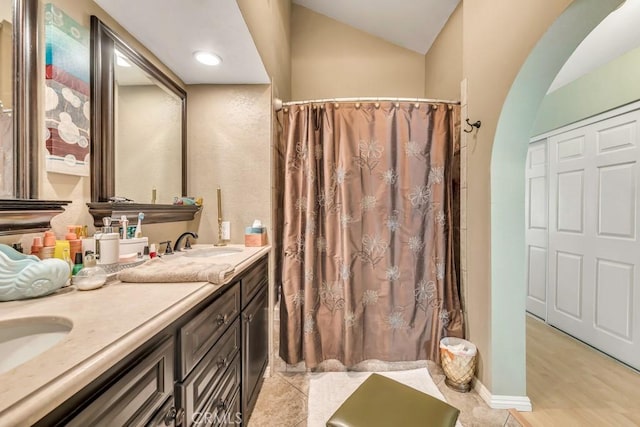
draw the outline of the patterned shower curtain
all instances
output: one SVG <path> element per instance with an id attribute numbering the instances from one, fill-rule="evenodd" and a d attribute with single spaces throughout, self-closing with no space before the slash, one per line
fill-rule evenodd
<path id="1" fill-rule="evenodd" d="M 349 367 L 364 360 L 404 361 L 430 359 L 438 361 L 439 341 L 444 336 L 463 337 L 463 321 L 454 256 L 454 148 L 458 142 L 459 106 L 446 104 L 381 102 L 377 103 L 334 103 L 295 105 L 283 110 L 280 161 L 283 170 L 281 266 L 282 287 L 280 303 L 280 355 L 287 363 L 294 364 L 304 360 L 311 369 L 324 360 L 337 359 Z"/>

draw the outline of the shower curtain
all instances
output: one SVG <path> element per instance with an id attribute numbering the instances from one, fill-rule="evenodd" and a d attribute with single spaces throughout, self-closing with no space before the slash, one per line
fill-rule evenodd
<path id="1" fill-rule="evenodd" d="M 280 304 L 280 355 L 287 363 L 294 364 L 304 360 L 310 369 L 327 359 L 336 359 L 348 366 L 370 359 L 389 361 L 438 360 L 440 338 L 447 336 L 463 337 L 463 321 L 454 255 L 454 149 L 458 146 L 459 106 L 441 103 L 337 103 L 292 105 L 280 114 L 282 129 L 276 164 L 282 174 L 280 241 L 281 263 L 277 272 L 282 281 Z"/>

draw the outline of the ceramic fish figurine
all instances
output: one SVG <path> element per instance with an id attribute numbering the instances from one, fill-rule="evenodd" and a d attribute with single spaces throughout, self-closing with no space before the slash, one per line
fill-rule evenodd
<path id="1" fill-rule="evenodd" d="M 0 243 L 0 301 L 7 301 L 31 298 L 47 295 L 64 286 L 70 275 L 69 265 L 64 261 L 56 258 L 42 260 L 32 255 L 25 255 L 6 245 Z"/>

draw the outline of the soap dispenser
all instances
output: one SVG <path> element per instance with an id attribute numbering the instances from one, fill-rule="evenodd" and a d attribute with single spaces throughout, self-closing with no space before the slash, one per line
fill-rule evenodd
<path id="1" fill-rule="evenodd" d="M 84 261 L 84 266 L 72 279 L 74 285 L 80 290 L 91 290 L 96 289 L 102 286 L 106 283 L 107 277 L 105 270 L 96 264 L 96 260 L 93 254 L 90 251 L 85 254 Z"/>

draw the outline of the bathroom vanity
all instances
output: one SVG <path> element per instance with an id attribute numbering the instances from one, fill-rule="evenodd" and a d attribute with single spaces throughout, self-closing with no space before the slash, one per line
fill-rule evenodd
<path id="1" fill-rule="evenodd" d="M 0 376 L 0 425 L 139 425 L 170 426 L 246 424 L 255 404 L 269 359 L 268 247 L 246 249 L 228 257 L 212 259 L 212 262 L 235 264 L 235 275 L 222 285 L 206 283 L 149 283 L 143 284 L 115 283 L 98 290 L 85 292 L 74 290 L 35 300 L 19 301 L 3 304 L 0 320 L 23 317 L 62 316 L 73 323 L 70 334 L 52 348 Z"/>

